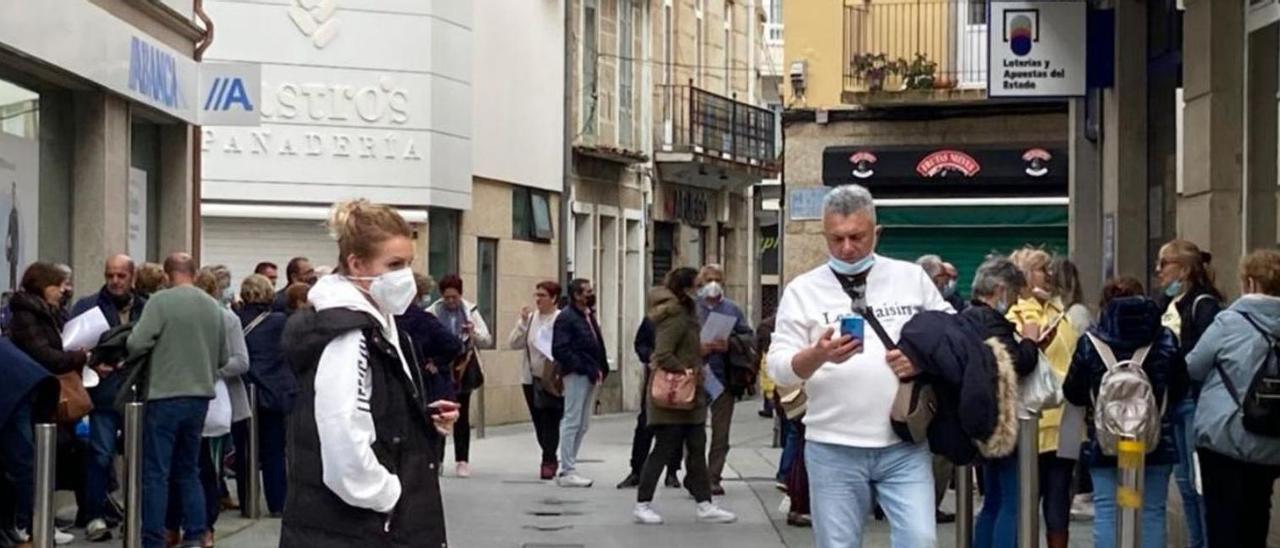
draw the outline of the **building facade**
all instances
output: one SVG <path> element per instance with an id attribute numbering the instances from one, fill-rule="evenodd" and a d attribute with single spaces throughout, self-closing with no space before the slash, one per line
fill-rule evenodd
<path id="1" fill-rule="evenodd" d="M 457 269 L 458 242 L 449 249 L 430 249 L 431 229 L 471 206 L 471 75 L 472 13 L 468 2 L 250 2 L 211 0 L 204 7 L 216 21 L 218 37 L 205 55 L 209 60 L 254 61 L 262 65 L 261 127 L 204 127 L 201 138 L 203 183 L 200 190 L 204 262 L 227 264 L 237 284 L 261 260 L 282 265 L 294 256 L 307 256 L 317 265 L 337 264 L 336 248 L 323 224 L 333 202 L 360 197 L 397 206 L 418 232 L 419 265 L 433 274 Z"/>
<path id="2" fill-rule="evenodd" d="M 106 257 L 125 252 L 141 262 L 194 247 L 193 126 L 200 119 L 200 64 L 196 62 L 197 43 L 204 37 L 191 1 L 139 2 L 96 0 L 80 2 L 9 2 L 0 7 L 0 165 L 0 229 L 5 230 L 5 264 L 0 270 L 0 292 L 13 292 L 25 267 L 36 259 L 66 263 L 74 268 L 79 295 L 96 292 Z"/>
<path id="3" fill-rule="evenodd" d="M 986 99 L 987 17 L 985 2 L 954 0 L 844 2 L 843 0 L 785 3 L 785 113 L 786 156 L 783 282 L 823 262 L 827 253 L 821 233 L 821 200 L 829 188 L 853 182 L 868 187 L 877 198 L 880 223 L 884 226 L 877 252 L 908 261 L 935 252 L 958 267 L 961 293 L 966 295 L 971 274 L 987 255 L 1031 244 L 1062 253 L 1069 251 L 1070 127 L 1065 100 L 1004 102 Z"/>

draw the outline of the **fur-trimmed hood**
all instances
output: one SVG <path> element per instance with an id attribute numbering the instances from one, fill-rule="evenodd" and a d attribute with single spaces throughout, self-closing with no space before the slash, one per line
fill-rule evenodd
<path id="1" fill-rule="evenodd" d="M 997 418 L 995 430 L 987 440 L 975 440 L 980 453 L 988 459 L 1003 458 L 1013 453 L 1017 444 L 1018 422 L 1017 414 L 1018 398 L 1018 381 L 1013 358 L 1003 343 L 995 337 L 985 340 L 986 346 L 990 349 L 996 363 L 996 386 Z"/>

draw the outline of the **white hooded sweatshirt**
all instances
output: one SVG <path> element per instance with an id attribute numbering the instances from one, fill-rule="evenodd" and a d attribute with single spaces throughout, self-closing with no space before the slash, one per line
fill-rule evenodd
<path id="1" fill-rule="evenodd" d="M 390 512 L 397 504 L 402 490 L 399 478 L 379 463 L 372 448 L 377 436 L 369 404 L 373 389 L 368 372 L 367 343 L 362 332 L 354 331 L 336 338 L 325 347 L 318 364 L 315 379 L 315 418 L 320 442 L 324 484 L 349 505 L 384 513 Z M 341 275 L 334 274 L 322 277 L 308 293 L 308 299 L 317 311 L 339 308 L 366 313 L 377 319 L 383 331 L 384 338 L 396 347 L 406 374 L 412 376 L 399 344 L 399 335 L 393 318 L 380 311 L 360 289 Z"/>

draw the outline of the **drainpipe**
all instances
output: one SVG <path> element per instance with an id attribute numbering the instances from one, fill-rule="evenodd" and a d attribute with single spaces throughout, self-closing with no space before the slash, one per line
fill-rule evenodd
<path id="1" fill-rule="evenodd" d="M 572 146 L 574 134 L 574 126 L 571 114 L 573 103 L 573 57 L 571 27 L 572 29 L 572 9 L 570 0 L 562 0 L 564 8 L 563 23 L 563 40 L 564 44 L 563 59 L 563 83 L 564 95 L 562 123 L 563 137 L 562 157 L 563 177 L 559 214 L 560 219 L 559 250 L 559 278 L 567 290 L 569 279 L 569 222 L 571 218 L 572 194 L 573 155 Z"/>
<path id="2" fill-rule="evenodd" d="M 192 237 L 190 253 L 198 262 L 201 256 L 201 244 L 202 220 L 201 216 L 202 194 L 202 127 L 198 124 L 192 126 L 192 141 L 191 145 L 192 159 L 192 210 L 191 214 L 192 230 Z M 203 36 L 197 44 L 193 57 L 197 63 L 202 61 L 204 53 L 211 44 L 214 38 L 214 25 L 212 19 L 203 11 L 203 0 L 194 0 L 194 13 L 204 25 L 204 31 Z"/>

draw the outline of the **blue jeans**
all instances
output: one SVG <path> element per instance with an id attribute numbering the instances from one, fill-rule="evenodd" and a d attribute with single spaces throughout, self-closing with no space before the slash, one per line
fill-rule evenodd
<path id="1" fill-rule="evenodd" d="M 813 525 L 817 548 L 859 548 L 862 544 L 863 526 L 872 509 L 872 488 L 888 519 L 891 527 L 891 543 L 894 548 L 928 548 L 936 546 L 935 496 L 931 457 L 927 445 L 901 443 L 885 448 L 861 448 L 822 443 L 808 440 L 805 447 L 806 464 L 810 482 Z"/>
<path id="2" fill-rule="evenodd" d="M 776 478 L 780 482 L 786 482 L 787 478 L 790 473 L 797 454 L 799 450 L 799 431 L 795 424 L 790 420 L 783 417 L 782 421 L 782 430 L 783 448 L 780 459 L 779 469 Z"/>
<path id="3" fill-rule="evenodd" d="M 568 374 L 563 377 L 564 413 L 560 426 L 560 475 L 565 476 L 575 472 L 577 456 L 588 429 L 593 407 L 593 397 L 595 384 L 590 377 L 578 374 Z"/>
<path id="4" fill-rule="evenodd" d="M 148 548 L 163 548 L 165 544 L 165 525 L 171 478 L 176 491 L 181 497 L 184 541 L 199 541 L 206 531 L 204 492 L 198 473 L 202 429 L 210 400 L 203 398 L 173 398 L 147 402 L 144 411 L 142 522 L 144 546 Z"/>
<path id="5" fill-rule="evenodd" d="M 85 517 L 91 520 L 105 517 L 105 508 L 111 478 L 114 471 L 113 463 L 116 453 L 117 437 L 121 422 L 121 417 L 113 408 L 94 408 L 90 416 L 90 431 L 89 440 L 91 448 L 86 475 L 86 499 L 87 507 L 84 513 Z"/>
<path id="6" fill-rule="evenodd" d="M 1172 472 L 1173 465 L 1151 465 L 1145 467 L 1145 472 L 1141 532 L 1141 543 L 1144 548 L 1163 548 L 1166 544 L 1166 507 L 1169 479 Z M 1094 485 L 1095 518 L 1094 523 L 1094 548 L 1114 548 L 1116 539 L 1116 515 L 1117 468 L 1092 467 L 1089 469 Z"/>
<path id="7" fill-rule="evenodd" d="M 24 399 L 17 404 L 6 422 L 0 425 L 0 466 L 0 480 L 8 480 L 12 486 L 12 493 L 15 497 L 14 526 L 31 531 L 34 496 L 34 437 L 32 408 L 30 399 Z"/>
<path id="8" fill-rule="evenodd" d="M 1196 410 L 1196 401 L 1191 398 L 1186 398 L 1176 404 L 1172 411 L 1174 415 L 1174 433 L 1180 462 L 1174 467 L 1174 475 L 1181 496 L 1188 535 L 1187 540 L 1187 548 L 1205 548 L 1205 516 L 1200 494 L 1195 491 L 1192 455 L 1195 451 L 1194 428 L 1194 418 Z"/>
<path id="9" fill-rule="evenodd" d="M 975 523 L 973 544 L 975 548 L 1015 548 L 1017 544 L 1018 510 L 1018 473 L 1017 458 L 1016 454 L 1011 456 L 991 461 L 982 465 L 985 497 L 983 501 L 983 505 Z"/>

